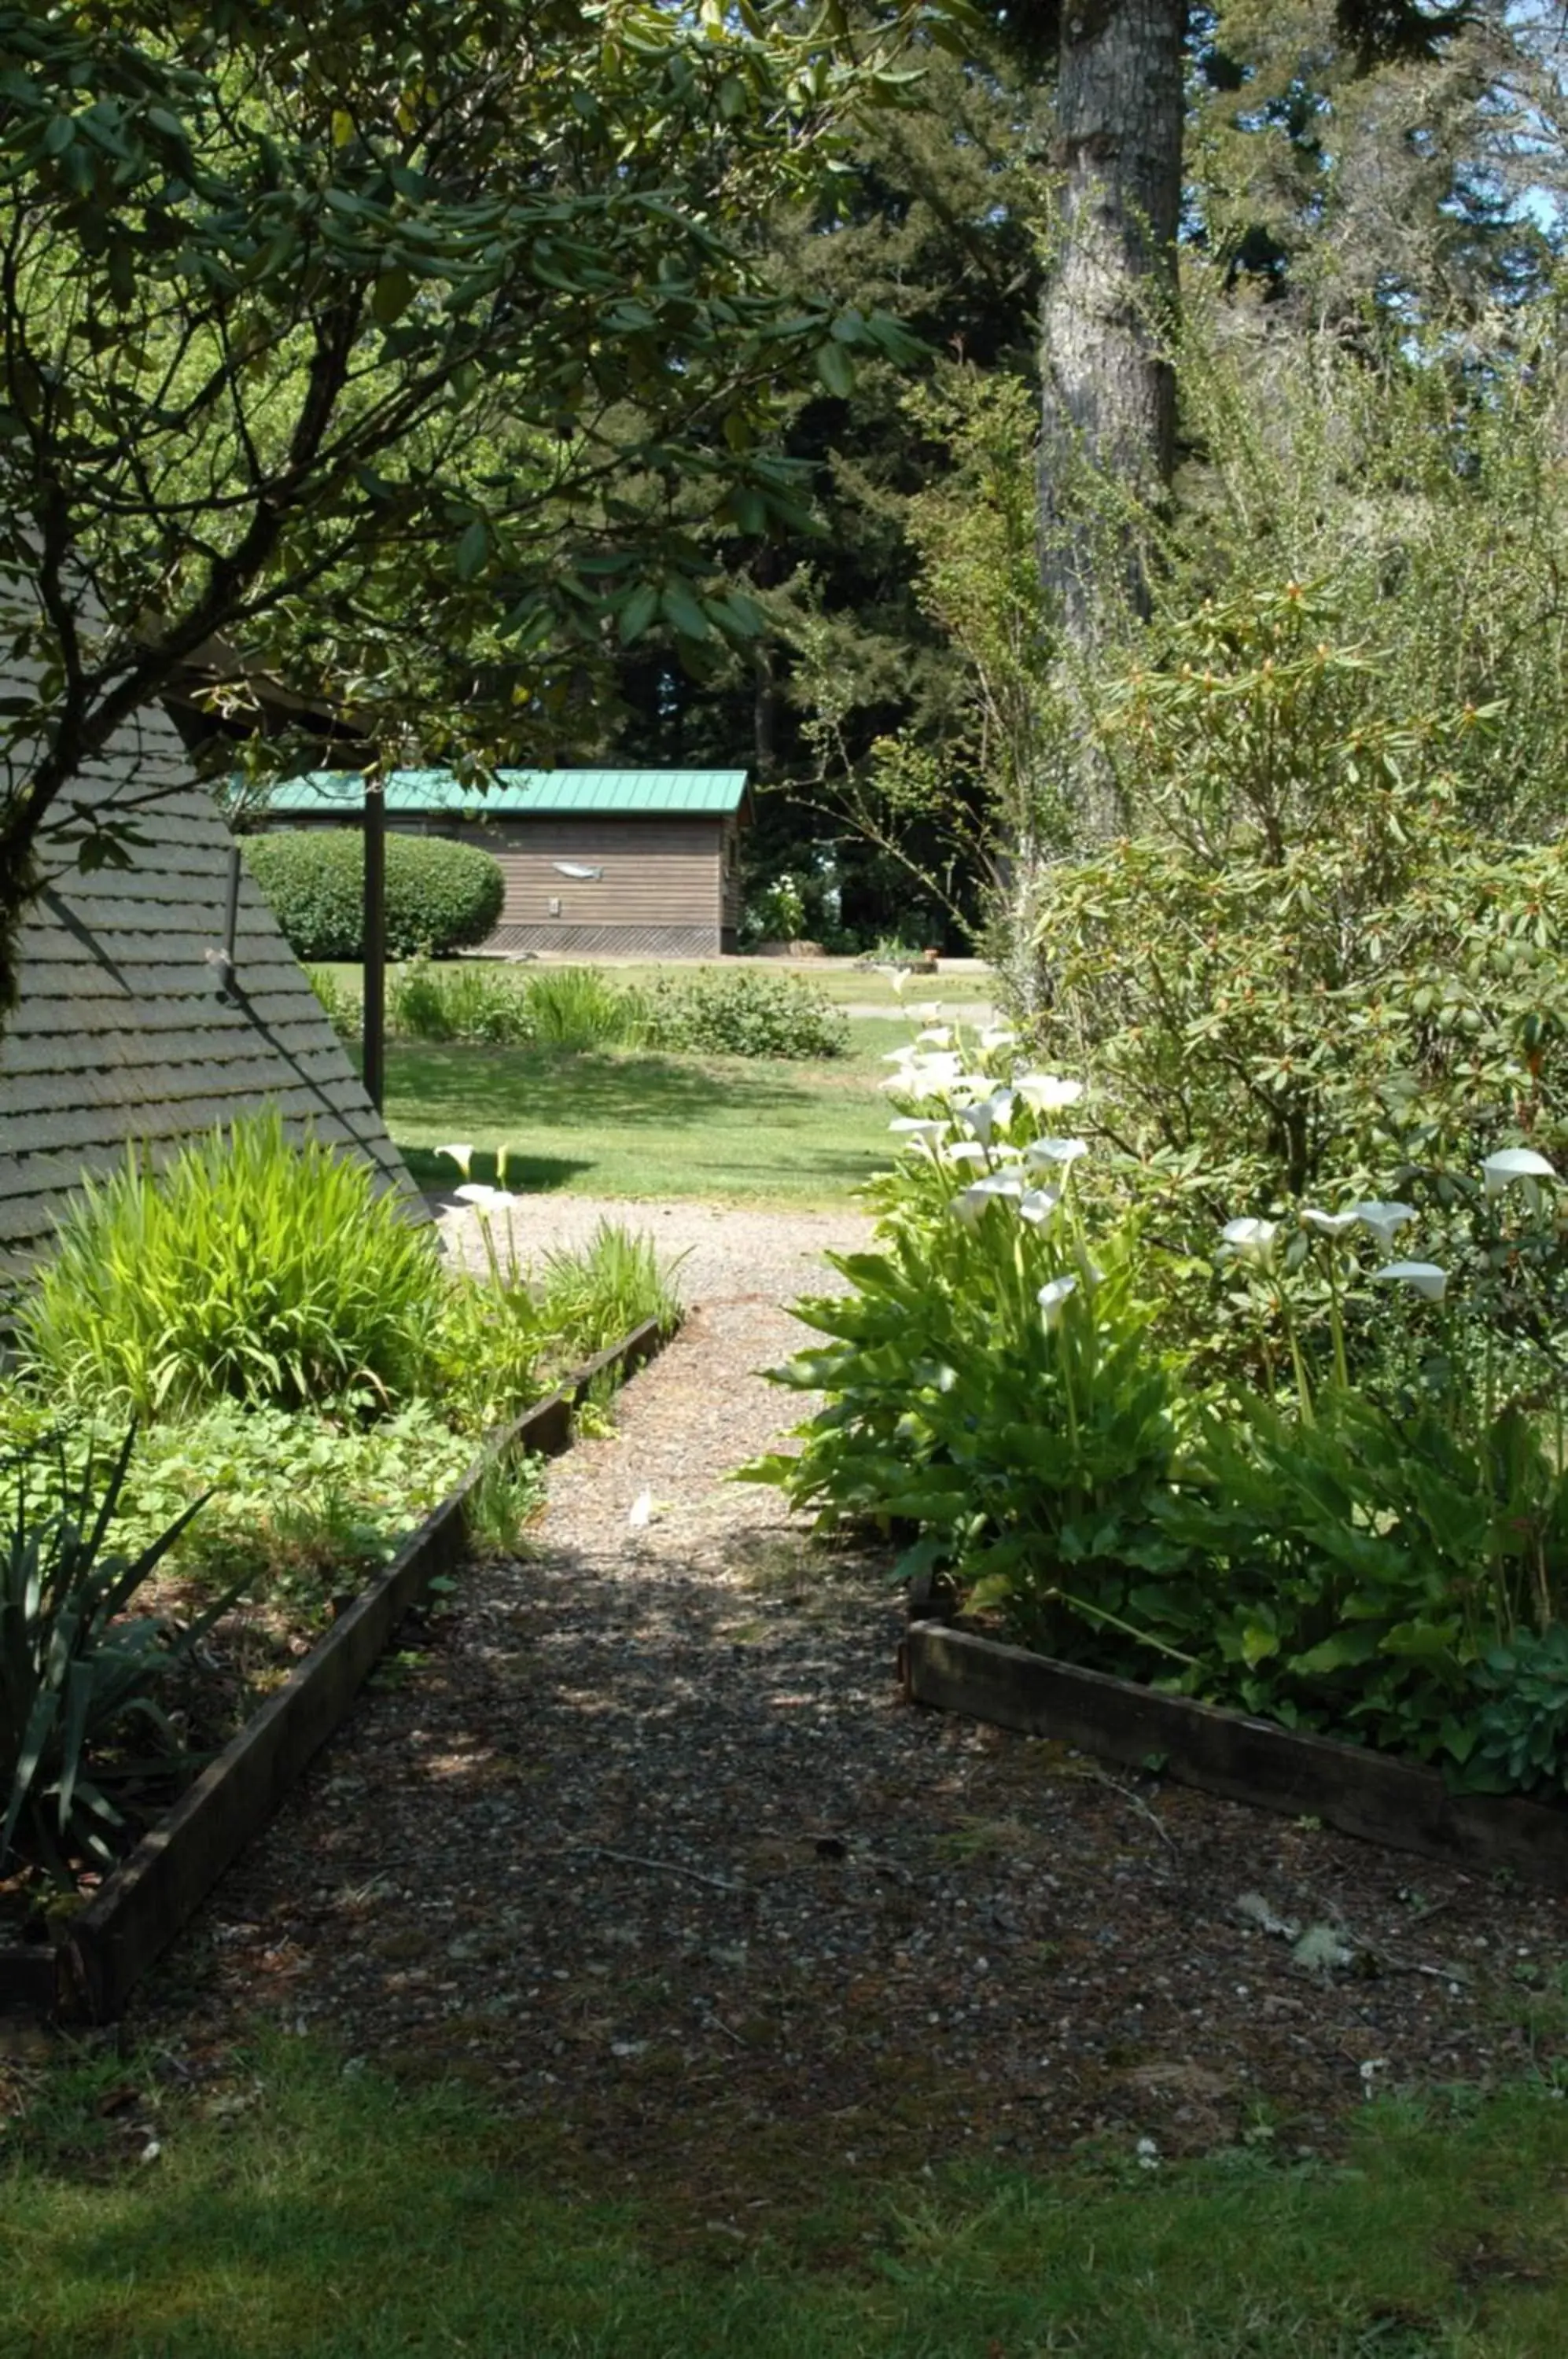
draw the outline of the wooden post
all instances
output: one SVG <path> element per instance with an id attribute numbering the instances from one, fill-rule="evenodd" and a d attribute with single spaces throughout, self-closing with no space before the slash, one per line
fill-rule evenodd
<path id="1" fill-rule="evenodd" d="M 363 1080 L 367 1094 L 378 1113 L 384 1108 L 385 1086 L 386 944 L 386 810 L 384 783 L 378 776 L 366 777 L 364 794 L 363 1025 Z"/>

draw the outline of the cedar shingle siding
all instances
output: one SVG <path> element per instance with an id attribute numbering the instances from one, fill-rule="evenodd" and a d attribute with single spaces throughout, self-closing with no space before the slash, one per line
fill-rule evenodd
<path id="1" fill-rule="evenodd" d="M 51 881 L 26 920 L 21 940 L 21 1001 L 0 1034 L 0 1274 L 14 1272 L 48 1243 L 54 1211 L 84 1171 L 101 1172 L 118 1163 L 132 1140 L 168 1153 L 181 1140 L 268 1103 L 279 1107 L 291 1132 L 354 1147 L 422 1212 L 422 1201 L 249 874 L 241 867 L 234 990 L 208 954 L 223 944 L 232 839 L 216 804 L 191 781 L 179 737 L 163 713 L 148 711 L 121 730 L 105 756 L 84 772 L 72 792 L 126 810 L 146 840 L 129 870 L 82 874 L 69 852 L 45 860 Z"/>

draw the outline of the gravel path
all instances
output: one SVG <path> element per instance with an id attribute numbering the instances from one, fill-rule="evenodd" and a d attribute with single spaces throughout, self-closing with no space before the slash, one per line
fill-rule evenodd
<path id="1" fill-rule="evenodd" d="M 884 2175 L 968 2151 L 1043 2160 L 1086 2139 L 1130 2162 L 1138 2137 L 1167 2154 L 1261 2142 L 1317 2151 L 1370 2086 L 1493 2077 L 1551 2060 L 1563 2035 L 1564 1904 L 1149 1781 L 1113 1777 L 1065 1750 L 907 1708 L 891 1677 L 899 1617 L 880 1568 L 815 1544 L 771 1492 L 724 1479 L 789 1421 L 789 1400 L 755 1377 L 801 1335 L 782 1308 L 825 1245 L 855 1245 L 865 1231 L 854 1213 L 723 1212 L 689 1205 L 636 1209 L 685 1264 L 696 1312 L 669 1351 L 626 1388 L 613 1437 L 582 1442 L 554 1472 L 537 1554 L 472 1570 L 454 1611 L 425 1621 L 138 2002 L 137 2017 L 195 2071 L 220 2073 L 259 2015 L 333 2035 L 350 2053 L 415 2077 L 464 2077 L 557 2138 L 571 2184 L 651 2191 L 715 2235 L 744 2238 L 812 2207 L 823 2167 Z M 1337 1927 L 1354 1965 L 1309 1973 L 1262 1917 Z M 573 1242 L 609 1207 L 557 1196 L 528 1206 L 528 1245 Z"/>
<path id="2" fill-rule="evenodd" d="M 688 1305 L 760 1298 L 777 1306 L 807 1290 L 820 1290 L 834 1281 L 820 1258 L 827 1249 L 854 1250 L 870 1238 L 870 1221 L 852 1210 L 754 1209 L 720 1206 L 685 1200 L 664 1203 L 551 1193 L 519 1197 L 509 1221 L 519 1256 L 526 1260 L 553 1250 L 575 1250 L 587 1244 L 603 1220 L 650 1234 L 666 1261 L 678 1261 L 677 1284 Z M 430 1198 L 451 1251 L 474 1267 L 483 1266 L 485 1255 L 479 1218 L 448 1192 Z M 498 1242 L 504 1241 L 504 1223 L 496 1230 Z"/>

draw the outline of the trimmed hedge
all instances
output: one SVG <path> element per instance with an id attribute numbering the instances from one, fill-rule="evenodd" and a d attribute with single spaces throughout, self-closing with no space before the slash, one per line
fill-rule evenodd
<path id="1" fill-rule="evenodd" d="M 250 870 L 299 959 L 311 961 L 359 961 L 363 955 L 364 841 L 358 830 L 284 830 L 248 836 L 243 840 Z M 448 840 L 389 832 L 387 838 L 387 951 L 392 961 L 446 954 L 479 944 L 494 930 L 504 903 L 504 876 L 498 863 L 484 850 Z"/>

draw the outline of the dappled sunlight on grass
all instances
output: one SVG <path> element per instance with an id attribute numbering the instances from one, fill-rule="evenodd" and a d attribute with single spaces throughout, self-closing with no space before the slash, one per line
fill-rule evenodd
<path id="1" fill-rule="evenodd" d="M 430 1151 L 453 1137 L 473 1140 L 488 1153 L 508 1145 L 510 1185 L 606 1195 L 778 1198 L 800 1201 L 840 1201 L 887 1160 L 888 1103 L 877 1093 L 877 1055 L 886 1039 L 906 1037 L 902 1027 L 857 1026 L 856 1056 L 839 1063 L 804 1064 L 615 1052 L 570 1057 L 528 1049 L 397 1044 L 389 1050 L 387 1112 L 390 1128 L 423 1185 L 451 1180 L 453 1167 Z M 486 1153 L 475 1157 L 475 1176 L 493 1176 Z"/>

